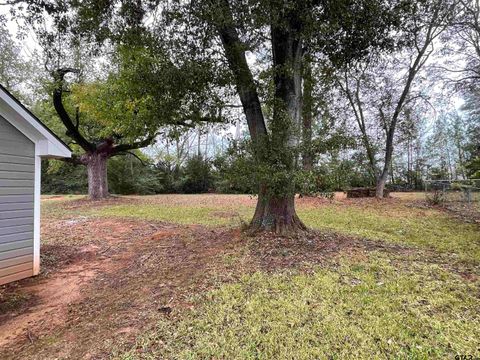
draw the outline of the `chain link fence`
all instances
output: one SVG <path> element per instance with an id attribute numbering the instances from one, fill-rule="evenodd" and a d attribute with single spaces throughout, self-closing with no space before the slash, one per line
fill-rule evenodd
<path id="1" fill-rule="evenodd" d="M 480 206 L 480 179 L 469 179 L 465 180 L 425 180 L 425 195 L 427 201 L 433 204 L 470 204 L 474 206 Z"/>

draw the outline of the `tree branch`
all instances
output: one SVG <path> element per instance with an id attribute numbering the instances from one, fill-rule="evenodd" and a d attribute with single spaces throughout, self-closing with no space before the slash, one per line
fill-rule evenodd
<path id="1" fill-rule="evenodd" d="M 75 140 L 78 145 L 87 152 L 91 152 L 95 150 L 95 145 L 82 136 L 78 128 L 72 121 L 69 115 L 64 106 L 62 97 L 63 93 L 64 77 L 67 73 L 76 73 L 80 72 L 76 69 L 70 68 L 61 68 L 63 69 L 58 69 L 52 73 L 53 77 L 55 81 L 55 87 L 53 91 L 53 103 L 56 111 L 60 119 L 66 128 L 67 130 L 66 134 L 74 140 Z"/>
<path id="2" fill-rule="evenodd" d="M 129 151 L 124 151 L 126 152 L 122 152 L 114 154 L 113 156 L 124 155 L 128 154 L 133 156 L 138 160 L 139 160 L 142 165 L 146 167 L 152 165 L 150 164 L 145 162 L 137 155 L 133 152 Z"/>
<path id="3" fill-rule="evenodd" d="M 143 148 L 152 144 L 153 143 L 156 136 L 156 134 L 151 136 L 150 136 L 140 141 L 135 142 L 128 144 L 123 144 L 115 145 L 112 150 L 112 156 L 122 152 L 126 152 L 130 150 L 133 150 Z"/>
<path id="4" fill-rule="evenodd" d="M 215 8 L 217 13 L 221 13 L 221 16 L 215 22 L 215 26 L 221 40 L 229 67 L 234 76 L 237 90 L 247 121 L 251 137 L 254 142 L 258 141 L 260 137 L 267 137 L 268 135 L 259 97 L 253 76 L 246 59 L 245 50 L 245 46 L 241 41 L 234 23 L 232 12 L 228 0 L 210 0 L 211 8 Z"/>

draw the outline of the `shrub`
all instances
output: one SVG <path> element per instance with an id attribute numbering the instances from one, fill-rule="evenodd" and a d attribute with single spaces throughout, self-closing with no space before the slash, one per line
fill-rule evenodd
<path id="1" fill-rule="evenodd" d="M 183 169 L 182 174 L 176 186 L 177 190 L 186 193 L 204 193 L 209 191 L 213 188 L 214 180 L 210 162 L 202 157 L 201 154 L 188 159 Z"/>
<path id="2" fill-rule="evenodd" d="M 442 190 L 438 189 L 434 189 L 431 193 L 426 193 L 426 201 L 431 205 L 440 205 L 444 204 L 445 200 L 445 192 Z"/>
<path id="3" fill-rule="evenodd" d="M 217 157 L 213 162 L 215 169 L 215 190 L 222 193 L 238 193 L 255 194 L 258 190 L 258 183 L 256 171 L 256 165 L 253 156 L 252 150 L 249 142 L 235 142 L 227 149 L 226 153 Z"/>
<path id="4" fill-rule="evenodd" d="M 160 184 L 154 167 L 149 163 L 149 159 L 138 150 L 135 154 L 142 159 L 143 163 L 133 155 L 128 154 L 124 156 L 114 157 L 108 160 L 108 180 L 110 192 L 116 194 L 154 194 L 158 192 Z"/>
<path id="5" fill-rule="evenodd" d="M 57 160 L 43 160 L 42 165 L 41 178 L 42 176 L 41 187 L 42 193 L 51 194 L 79 194 L 86 193 L 88 188 L 86 166 L 75 166 L 69 163 Z"/>

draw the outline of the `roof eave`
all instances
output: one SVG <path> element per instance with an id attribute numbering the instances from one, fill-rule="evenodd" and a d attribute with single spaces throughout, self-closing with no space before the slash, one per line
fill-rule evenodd
<path id="1" fill-rule="evenodd" d="M 34 115 L 17 99 L 2 86 L 0 84 L 0 106 L 0 116 L 2 116 L 26 136 L 36 144 L 36 154 L 42 157 L 65 158 L 70 158 L 72 152 L 70 148 L 49 129 Z"/>

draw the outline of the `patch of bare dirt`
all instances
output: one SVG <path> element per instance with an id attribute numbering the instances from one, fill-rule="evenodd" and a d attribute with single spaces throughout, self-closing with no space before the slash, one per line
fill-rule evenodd
<path id="1" fill-rule="evenodd" d="M 16 310 L 12 309 L 0 316 L 0 351 L 5 359 L 22 357 L 36 359 L 65 358 L 108 358 L 113 345 L 131 344 L 143 329 L 155 324 L 159 317 L 174 316 L 181 309 L 192 305 L 187 301 L 193 293 L 203 291 L 213 286 L 218 279 L 228 277 L 228 265 L 222 260 L 224 255 L 235 251 L 242 241 L 238 232 L 232 237 L 232 230 L 224 229 L 211 230 L 201 227 L 180 227 L 165 224 L 121 219 L 91 219 L 73 224 L 62 220 L 48 222 L 45 234 L 55 229 L 55 238 L 45 236 L 49 243 L 41 250 L 50 261 L 44 262 L 42 276 L 16 283 L 3 289 L 2 296 L 7 299 L 9 295 L 29 294 L 33 300 Z M 212 276 L 213 272 L 220 274 L 219 278 Z M 66 245 L 70 240 L 72 245 Z"/>
<path id="2" fill-rule="evenodd" d="M 469 223 L 476 224 L 480 225 L 480 204 L 476 203 L 454 203 L 448 204 L 442 208 L 454 217 L 462 221 Z"/>
<path id="3" fill-rule="evenodd" d="M 117 271 L 121 264 L 121 260 L 126 260 L 131 246 L 135 240 L 144 239 L 146 234 L 153 233 L 155 229 L 139 222 L 112 221 L 103 221 L 95 220 L 87 226 L 83 223 L 60 225 L 63 221 L 55 222 L 48 222 L 42 231 L 50 243 L 42 247 L 42 272 L 40 276 L 7 285 L 0 289 L 2 301 L 6 302 L 13 298 L 20 296 L 31 300 L 5 312 L 0 315 L 0 349 L 10 349 L 25 346 L 48 334 L 68 320 L 71 307 L 84 301 L 88 296 L 88 289 L 99 276 Z M 67 245 L 53 241 L 48 235 L 57 231 L 62 234 L 61 228 L 70 238 L 72 245 Z M 89 242 L 75 243 L 76 237 L 90 239 Z M 107 233 L 111 236 L 103 236 Z"/>
<path id="4" fill-rule="evenodd" d="M 381 199 L 378 199 L 374 197 L 358 198 L 347 198 L 345 192 L 335 192 L 334 198 L 330 199 L 319 196 L 305 196 L 297 198 L 296 205 L 301 206 L 318 207 L 327 206 L 333 204 L 343 206 L 368 207 L 382 208 L 383 207 L 387 208 L 404 203 L 407 201 L 396 193 L 394 193 L 389 197 Z"/>
<path id="5" fill-rule="evenodd" d="M 54 277 L 42 280 L 38 282 L 33 282 L 22 288 L 22 292 L 33 295 L 37 302 L 33 304 L 24 311 L 0 315 L 0 348 L 4 347 L 16 342 L 20 339 L 27 339 L 32 343 L 37 336 L 37 333 L 49 331 L 65 321 L 67 314 L 67 307 L 77 301 L 82 297 L 81 290 L 82 285 L 92 279 L 95 275 L 95 269 L 87 264 L 75 264 L 59 271 Z"/>
<path id="6" fill-rule="evenodd" d="M 42 201 L 48 201 L 53 200 L 62 201 L 67 199 L 67 197 L 63 195 L 52 195 L 50 196 L 42 196 Z"/>

